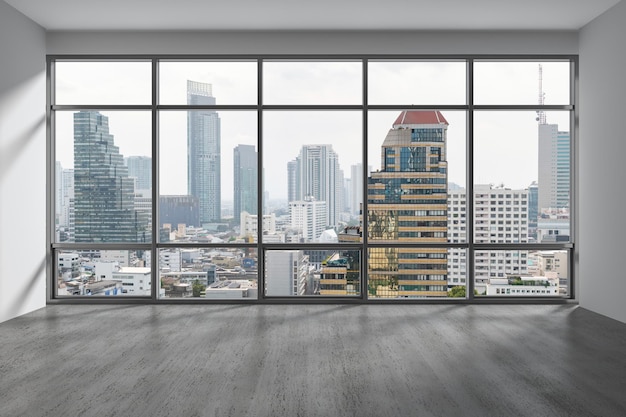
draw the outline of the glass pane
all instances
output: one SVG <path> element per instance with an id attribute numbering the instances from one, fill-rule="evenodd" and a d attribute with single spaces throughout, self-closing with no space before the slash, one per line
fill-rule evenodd
<path id="1" fill-rule="evenodd" d="M 466 62 L 437 62 L 403 61 L 392 62 L 384 61 L 370 61 L 368 65 L 368 103 L 375 105 L 457 105 L 466 103 Z"/>
<path id="2" fill-rule="evenodd" d="M 257 274 L 257 251 L 253 248 L 187 248 L 159 249 L 159 279 L 160 283 L 159 298 L 194 298 L 217 299 L 258 299 Z"/>
<path id="3" fill-rule="evenodd" d="M 361 241 L 358 212 L 362 199 L 358 191 L 362 189 L 362 113 L 353 111 L 266 111 L 264 115 L 264 221 L 263 242 L 314 243 L 357 242 Z"/>
<path id="4" fill-rule="evenodd" d="M 303 62 L 263 62 L 263 98 L 264 104 L 298 104 L 302 105 L 347 104 L 361 104 L 363 95 L 362 90 L 362 62 L 330 62 L 307 61 Z"/>
<path id="5" fill-rule="evenodd" d="M 176 105 L 197 104 L 206 104 L 191 101 L 188 90 L 190 81 L 210 85 L 211 95 L 214 99 L 210 104 L 257 104 L 257 62 L 249 62 L 186 61 L 182 62 L 160 61 L 159 66 L 159 103 L 164 104 Z"/>
<path id="6" fill-rule="evenodd" d="M 538 123 L 536 112 L 517 111 L 475 112 L 475 134 L 474 138 L 476 218 L 476 238 L 478 243 L 488 243 L 569 242 L 570 172 L 570 151 L 569 112 L 549 112 L 544 115 L 546 123 Z"/>
<path id="7" fill-rule="evenodd" d="M 400 247 L 377 247 L 369 248 L 368 271 L 368 295 L 369 299 L 380 298 L 400 299 L 405 298 L 435 298 L 448 297 L 461 298 L 465 297 L 466 273 L 464 265 L 466 250 L 458 248 L 422 248 Z"/>
<path id="8" fill-rule="evenodd" d="M 265 295 L 270 297 L 315 296 L 360 296 L 360 250 L 336 250 L 268 250 L 265 254 Z"/>
<path id="9" fill-rule="evenodd" d="M 56 136 L 55 140 L 56 170 L 55 199 L 56 242 L 104 242 L 108 243 L 135 242 L 150 242 L 152 225 L 151 196 L 151 116 L 149 112 L 139 111 L 79 111 L 75 112 L 61 111 L 55 113 Z"/>
<path id="10" fill-rule="evenodd" d="M 466 207 L 464 188 L 466 180 L 466 113 L 460 111 L 413 110 L 409 111 L 373 111 L 369 113 L 368 126 L 368 229 L 370 241 L 431 243 L 462 242 L 467 241 L 465 220 Z M 448 193 L 457 193 L 453 199 L 448 200 Z"/>
<path id="11" fill-rule="evenodd" d="M 159 213 L 160 241 L 235 243 L 247 242 L 248 237 L 240 228 L 241 216 L 245 214 L 257 216 L 257 114 L 252 111 L 228 111 L 198 110 L 194 111 L 164 111 L 159 114 L 160 140 Z"/>
<path id="12" fill-rule="evenodd" d="M 475 264 L 475 284 L 476 296 L 529 297 L 544 297 L 565 296 L 569 295 L 569 250 L 548 251 L 498 250 L 490 251 L 476 251 L 474 260 Z"/>
<path id="13" fill-rule="evenodd" d="M 149 105 L 152 101 L 151 74 L 151 62 L 83 62 L 55 61 L 55 104 L 64 105 L 111 105 L 115 104 L 122 105 Z"/>
<path id="14" fill-rule="evenodd" d="M 77 249 L 56 251 L 56 264 L 57 296 L 151 296 L 151 279 L 150 258 L 151 250 L 102 250 Z"/>
<path id="15" fill-rule="evenodd" d="M 542 104 L 551 105 L 570 105 L 570 64 L 568 60 L 564 62 L 474 62 L 474 103 L 481 105 L 493 104 L 528 105 Z"/>

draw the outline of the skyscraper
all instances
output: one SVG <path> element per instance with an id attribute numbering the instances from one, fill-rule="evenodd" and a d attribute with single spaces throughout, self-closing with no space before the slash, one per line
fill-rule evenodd
<path id="1" fill-rule="evenodd" d="M 234 150 L 234 221 L 239 224 L 241 212 L 245 211 L 253 215 L 257 214 L 258 187 L 257 178 L 258 180 L 257 155 L 254 145 L 238 145 Z"/>
<path id="2" fill-rule="evenodd" d="M 221 151 L 220 147 L 221 139 L 220 118 L 215 110 L 205 109 L 189 110 L 187 119 L 188 141 L 188 194 L 197 197 L 199 204 L 199 213 L 200 223 L 219 221 L 221 217 Z M 212 85 L 188 80 L 187 85 L 187 105 L 215 105 L 216 101 L 212 94 Z"/>
<path id="3" fill-rule="evenodd" d="M 288 181 L 288 202 L 294 201 L 298 200 L 297 185 L 297 180 L 298 176 L 297 172 L 298 168 L 298 164 L 297 160 L 293 160 L 288 162 L 287 169 L 288 173 L 287 177 Z"/>
<path id="4" fill-rule="evenodd" d="M 327 226 L 337 226 L 338 216 L 343 207 L 343 173 L 340 168 L 337 153 L 333 150 L 331 145 L 304 145 L 296 159 L 296 180 L 295 184 L 296 200 L 301 201 L 313 197 L 316 201 L 325 201 L 327 213 Z M 292 165 L 288 165 L 288 169 L 292 169 Z"/>
<path id="5" fill-rule="evenodd" d="M 403 111 L 395 121 L 382 144 L 381 155 L 381 170 L 372 173 L 368 179 L 368 238 L 371 243 L 447 243 L 447 176 L 446 143 L 448 123 L 439 111 Z M 386 247 L 371 247 L 369 254 L 369 292 L 372 297 L 398 297 L 405 298 L 447 296 L 447 248 L 390 246 Z"/>
<path id="6" fill-rule="evenodd" d="M 350 197 L 351 196 L 350 208 L 352 216 L 358 216 L 360 213 L 361 205 L 363 201 L 363 166 L 360 162 L 356 164 L 351 166 L 351 181 L 350 185 L 351 189 Z"/>
<path id="7" fill-rule="evenodd" d="M 152 189 L 152 158 L 147 156 L 130 156 L 124 159 L 128 169 L 129 177 L 134 178 L 135 180 L 135 186 L 136 190 L 143 190 L 148 191 Z"/>
<path id="8" fill-rule="evenodd" d="M 538 208 L 540 213 L 542 209 L 552 208 L 555 209 L 569 207 L 570 199 L 570 134 L 566 131 L 560 131 L 557 124 L 547 124 L 538 124 Z"/>
<path id="9" fill-rule="evenodd" d="M 128 170 L 119 151 L 119 147 L 114 144 L 114 137 L 109 132 L 109 118 L 96 111 L 81 111 L 74 114 L 74 231 L 75 242 L 150 242 L 151 236 L 148 221 L 135 210 L 135 197 L 133 180 L 128 176 Z"/>

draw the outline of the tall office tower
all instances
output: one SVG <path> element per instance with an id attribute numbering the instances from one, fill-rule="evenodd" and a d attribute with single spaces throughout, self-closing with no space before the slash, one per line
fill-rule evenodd
<path id="1" fill-rule="evenodd" d="M 300 201 L 312 196 L 316 201 L 324 201 L 326 204 L 328 226 L 336 226 L 338 221 L 338 215 L 341 211 L 342 207 L 343 193 L 343 174 L 340 169 L 337 153 L 333 150 L 331 145 L 304 145 L 296 159 L 297 164 L 296 175 L 296 199 Z"/>
<path id="2" fill-rule="evenodd" d="M 170 224 L 174 229 L 177 228 L 179 224 L 183 224 L 189 226 L 199 227 L 199 205 L 198 200 L 196 197 L 189 195 L 161 195 L 159 198 L 159 226 L 166 224 Z"/>
<path id="3" fill-rule="evenodd" d="M 537 237 L 537 228 L 539 212 L 538 205 L 538 198 L 539 188 L 537 182 L 533 181 L 528 188 L 528 214 L 529 238 L 536 241 Z"/>
<path id="4" fill-rule="evenodd" d="M 557 209 L 570 206 L 570 134 L 566 131 L 559 131 L 557 124 L 538 124 L 538 208 L 540 213 L 542 209 L 552 208 Z"/>
<path id="5" fill-rule="evenodd" d="M 362 202 L 363 202 L 363 184 L 362 180 L 363 176 L 363 166 L 360 162 L 356 164 L 351 166 L 351 199 L 350 208 L 352 216 L 359 216 Z"/>
<path id="6" fill-rule="evenodd" d="M 267 278 L 265 282 L 265 292 L 267 296 L 297 296 L 306 294 L 309 278 L 309 260 L 302 250 L 281 250 L 279 251 L 267 251 L 265 255 L 265 275 Z"/>
<path id="7" fill-rule="evenodd" d="M 257 155 L 254 145 L 238 145 L 234 150 L 234 221 L 239 225 L 241 213 L 245 211 L 253 215 L 257 214 L 258 189 L 257 178 L 258 180 Z"/>
<path id="8" fill-rule="evenodd" d="M 187 123 L 188 141 L 188 194 L 198 197 L 199 205 L 199 218 L 201 224 L 221 220 L 221 151 L 220 147 L 221 139 L 220 119 L 218 113 L 214 110 L 200 109 L 188 111 Z M 212 85 L 188 80 L 187 85 L 187 105 L 215 105 L 216 101 L 212 94 Z"/>
<path id="9" fill-rule="evenodd" d="M 291 228 L 301 231 L 305 242 L 315 242 L 321 235 L 324 231 L 328 222 L 327 219 L 327 209 L 326 202 L 322 201 L 318 201 L 313 198 L 309 197 L 304 200 L 289 202 L 289 211 L 291 224 Z"/>
<path id="10" fill-rule="evenodd" d="M 56 161 L 55 166 L 55 203 L 55 225 L 61 225 L 62 210 L 63 200 L 63 169 L 61 163 L 58 161 Z"/>
<path id="11" fill-rule="evenodd" d="M 490 185 L 476 184 L 474 188 L 474 242 L 479 244 L 484 243 L 528 243 L 529 221 L 528 223 L 529 191 L 524 189 L 515 190 L 499 188 L 494 188 Z M 477 291 L 481 293 L 485 290 L 485 286 L 491 278 L 504 278 L 509 275 L 524 275 L 528 273 L 528 251 L 520 250 L 499 250 L 475 251 L 475 271 L 467 271 L 466 249 L 450 248 L 448 252 L 448 286 L 466 285 L 467 277 L 474 277 Z M 448 237 L 451 243 L 467 243 L 467 201 L 466 190 L 462 188 L 448 190 Z"/>
<path id="12" fill-rule="evenodd" d="M 70 216 L 73 215 L 72 209 L 70 209 L 70 201 L 73 201 L 74 197 L 74 169 L 63 169 L 61 176 L 62 180 L 61 201 L 61 214 L 59 218 L 59 226 L 69 227 L 70 223 Z"/>
<path id="13" fill-rule="evenodd" d="M 293 160 L 288 162 L 287 169 L 287 178 L 288 182 L 287 186 L 288 192 L 288 202 L 294 201 L 298 200 L 297 189 L 297 183 L 298 173 L 297 175 L 298 164 L 297 160 Z"/>
<path id="14" fill-rule="evenodd" d="M 135 189 L 148 191 L 152 189 L 152 158 L 145 156 L 130 156 L 124 159 L 128 169 L 129 177 L 134 178 L 135 180 Z"/>
<path id="15" fill-rule="evenodd" d="M 366 226 L 370 243 L 447 243 L 447 173 L 446 146 L 448 122 L 439 111 L 403 111 L 395 121 L 382 144 L 381 155 L 381 170 L 371 173 L 368 179 L 368 222 Z M 413 298 L 422 297 L 447 297 L 447 249 L 403 246 L 390 246 L 382 248 L 371 247 L 369 254 L 369 297 Z"/>
<path id="16" fill-rule="evenodd" d="M 114 144 L 114 137 L 109 132 L 109 118 L 96 111 L 81 111 L 74 114 L 74 237 L 76 242 L 149 242 L 151 238 L 150 226 L 135 209 L 135 193 L 133 181 L 128 175 L 128 170 L 119 151 L 119 147 Z"/>

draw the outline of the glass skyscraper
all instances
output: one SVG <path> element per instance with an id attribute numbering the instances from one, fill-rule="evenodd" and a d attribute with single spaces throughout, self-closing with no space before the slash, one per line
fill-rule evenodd
<path id="1" fill-rule="evenodd" d="M 251 214 L 256 215 L 258 211 L 257 208 L 257 199 L 258 193 L 257 174 L 258 170 L 257 165 L 257 153 L 253 145 L 238 145 L 234 150 L 234 220 L 237 225 L 240 221 L 240 215 L 243 210 Z"/>
<path id="2" fill-rule="evenodd" d="M 74 235 L 75 242 L 150 242 L 151 237 L 149 220 L 135 209 L 135 200 L 134 180 L 128 176 L 128 168 L 124 163 L 123 156 L 114 142 L 114 136 L 109 133 L 109 118 L 96 111 L 81 111 L 74 114 Z"/>
<path id="3" fill-rule="evenodd" d="M 368 238 L 371 243 L 447 243 L 447 174 L 446 143 L 448 123 L 439 111 L 404 111 L 397 118 L 382 144 L 381 157 L 381 170 L 371 173 L 368 179 L 368 221 L 367 228 Z M 369 297 L 401 298 L 430 297 L 447 297 L 447 248 L 385 246 L 369 248 Z"/>
<path id="4" fill-rule="evenodd" d="M 541 210 L 550 208 L 555 209 L 565 208 L 570 206 L 570 135 L 568 131 L 560 131 L 558 124 L 539 124 L 538 129 L 538 204 L 539 214 L 541 214 Z"/>
<path id="5" fill-rule="evenodd" d="M 197 198 L 199 203 L 199 219 L 201 224 L 220 221 L 221 217 L 221 138 L 220 119 L 216 110 L 204 109 L 188 111 L 187 125 L 188 155 L 188 194 Z M 216 100 L 212 93 L 212 85 L 188 80 L 187 85 L 187 105 L 216 105 Z"/>

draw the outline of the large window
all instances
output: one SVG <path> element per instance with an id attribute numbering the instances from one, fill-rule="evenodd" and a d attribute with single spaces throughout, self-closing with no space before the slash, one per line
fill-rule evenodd
<path id="1" fill-rule="evenodd" d="M 331 57 L 84 57 L 49 56 L 50 196 L 51 299 L 114 298 L 147 302 L 202 301 L 252 302 L 302 300 L 366 301 L 417 300 L 461 301 L 565 299 L 573 298 L 574 196 L 575 86 L 577 58 L 572 56 L 498 58 L 459 56 L 438 58 L 369 56 Z"/>

